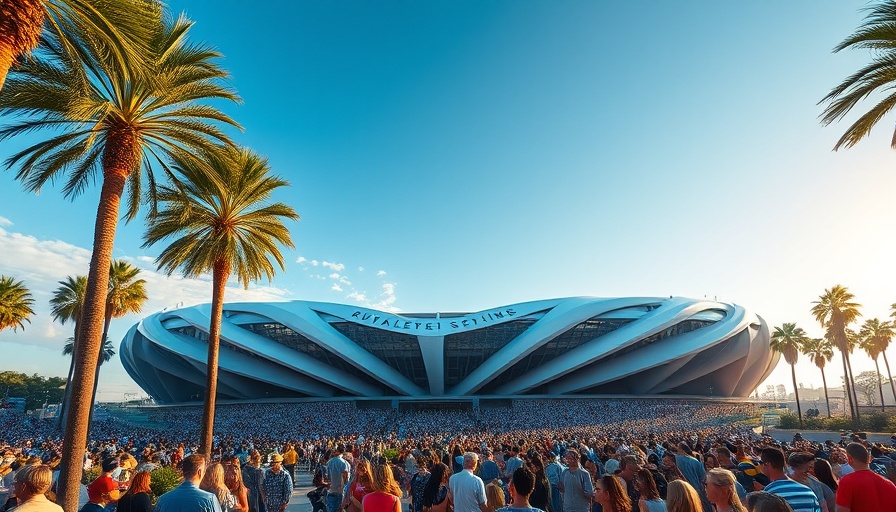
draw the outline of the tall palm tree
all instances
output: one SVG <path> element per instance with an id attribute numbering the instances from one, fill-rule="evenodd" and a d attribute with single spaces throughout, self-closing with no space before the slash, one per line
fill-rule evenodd
<path id="1" fill-rule="evenodd" d="M 107 362 L 116 354 L 115 347 L 111 340 L 106 340 L 103 346 L 100 359 L 100 364 Z M 76 343 L 74 337 L 69 337 L 63 347 L 62 355 L 74 356 Z"/>
<path id="2" fill-rule="evenodd" d="M 855 421 L 859 418 L 858 404 L 851 375 L 851 365 L 849 357 L 851 350 L 851 345 L 847 331 L 847 326 L 857 320 L 861 315 L 859 309 L 861 305 L 853 301 L 854 295 L 845 287 L 841 285 L 835 285 L 830 289 L 826 289 L 817 302 L 813 300 L 812 314 L 825 330 L 826 334 L 841 353 L 843 362 L 844 378 L 847 393 L 850 402 L 851 414 Z"/>
<path id="3" fill-rule="evenodd" d="M 215 63 L 219 54 L 207 46 L 190 42 L 186 36 L 192 23 L 183 17 L 166 21 L 158 36 L 149 42 L 152 80 L 121 66 L 100 47 L 86 46 L 81 62 L 76 62 L 61 48 L 57 37 L 50 33 L 43 39 L 44 48 L 11 72 L 0 98 L 0 118 L 13 121 L 0 129 L 0 141 L 24 134 L 47 133 L 48 138 L 13 155 L 7 161 L 27 190 L 37 191 L 49 181 L 65 177 L 64 193 L 67 198 L 80 194 L 100 175 L 102 184 L 97 212 L 92 255 L 72 382 L 72 405 L 67 423 L 58 497 L 65 510 L 76 510 L 81 473 L 80 450 L 86 443 L 95 371 L 101 347 L 113 246 L 122 196 L 128 185 L 127 221 L 134 219 L 143 200 L 155 205 L 156 180 L 152 170 L 159 166 L 169 176 L 168 159 L 179 155 L 183 160 L 230 139 L 218 128 L 221 123 L 237 126 L 233 120 L 205 102 L 211 100 L 238 100 L 234 92 L 221 84 L 228 74 Z"/>
<path id="4" fill-rule="evenodd" d="M 144 46 L 143 42 L 149 38 L 161 13 L 160 3 L 150 0 L 118 0 L 111 2 L 92 0 L 4 0 L 0 5 L 0 90 L 3 85 L 9 70 L 13 63 L 35 49 L 45 28 L 54 32 L 72 57 L 77 58 L 81 50 L 79 46 L 88 40 L 103 46 L 118 63 L 127 68 L 130 62 L 139 62 Z"/>
<path id="5" fill-rule="evenodd" d="M 874 361 L 878 378 L 878 384 L 881 400 L 881 409 L 885 411 L 884 397 L 882 384 L 882 380 L 879 367 L 879 358 L 895 335 L 893 327 L 889 322 L 883 322 L 876 318 L 872 318 L 865 321 L 859 333 L 860 342 L 860 346 Z"/>
<path id="6" fill-rule="evenodd" d="M 17 282 L 11 277 L 0 275 L 0 331 L 11 327 L 15 331 L 19 328 L 24 329 L 24 322 L 30 323 L 29 316 L 34 314 L 32 307 L 34 300 L 30 292 L 21 280 Z"/>
<path id="7" fill-rule="evenodd" d="M 805 342 L 809 339 L 805 331 L 794 323 L 785 323 L 781 326 L 775 328 L 770 341 L 770 348 L 774 351 L 781 353 L 784 357 L 786 362 L 791 365 L 792 373 L 792 379 L 798 414 L 800 425 L 802 428 L 802 418 L 797 383 L 795 375 L 795 365 Z"/>
<path id="8" fill-rule="evenodd" d="M 802 353 L 805 355 L 820 369 L 822 376 L 828 417 L 831 417 L 830 401 L 829 399 L 824 368 L 827 362 L 831 361 L 833 354 L 833 346 L 831 342 L 824 338 L 808 338 L 803 342 Z"/>
<path id="9" fill-rule="evenodd" d="M 225 287 L 229 276 L 235 275 L 244 287 L 264 276 L 271 280 L 275 270 L 272 260 L 283 269 L 283 257 L 277 245 L 294 247 L 283 219 L 295 220 L 299 218 L 291 207 L 279 202 L 271 203 L 271 195 L 276 189 L 290 185 L 284 180 L 270 175 L 267 161 L 250 150 L 221 147 L 204 155 L 205 165 L 189 160 L 178 162 L 173 169 L 178 175 L 178 187 L 162 187 L 159 197 L 161 209 L 150 220 L 144 239 L 144 248 L 167 239 L 171 242 L 156 259 L 159 269 L 171 274 L 179 268 L 185 276 L 197 276 L 211 271 L 213 280 L 211 321 L 209 331 L 207 370 L 207 383 L 200 448 L 204 454 L 209 455 L 212 445 L 217 379 L 219 342 Z"/>
<path id="10" fill-rule="evenodd" d="M 70 366 L 68 374 L 62 407 L 58 418 L 59 426 L 63 425 L 70 398 L 71 382 L 75 364 L 74 351 L 74 346 L 77 342 L 80 318 L 87 286 L 87 276 L 68 276 L 65 280 L 60 282 L 50 301 L 52 315 L 54 320 L 58 321 L 63 325 L 70 320 L 74 323 L 74 334 L 72 338 L 72 350 L 67 353 L 63 350 L 64 355 L 71 355 Z"/>

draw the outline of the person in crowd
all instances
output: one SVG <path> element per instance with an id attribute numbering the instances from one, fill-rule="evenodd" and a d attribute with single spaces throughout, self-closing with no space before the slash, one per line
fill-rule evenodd
<path id="1" fill-rule="evenodd" d="M 631 501 L 631 509 L 638 508 L 638 502 L 640 497 L 634 486 L 634 480 L 635 476 L 641 468 L 640 461 L 637 456 L 631 455 L 624 455 L 620 461 L 620 468 L 618 475 L 622 480 L 626 491 Z"/>
<path id="2" fill-rule="evenodd" d="M 632 511 L 630 498 L 624 487 L 621 479 L 614 475 L 604 475 L 594 482 L 594 500 L 601 505 L 603 512 L 630 512 Z"/>
<path id="3" fill-rule="evenodd" d="M 870 455 L 866 447 L 862 443 L 854 442 L 847 445 L 846 450 L 849 465 L 854 471 L 843 476 L 840 480 L 836 495 L 837 512 L 845 512 L 896 511 L 896 486 L 889 480 L 870 470 Z"/>
<path id="4" fill-rule="evenodd" d="M 784 499 L 777 495 L 762 491 L 748 493 L 745 504 L 747 508 L 748 512 L 794 512 L 790 505 Z"/>
<path id="5" fill-rule="evenodd" d="M 271 457 L 271 465 L 270 470 L 266 473 L 262 482 L 263 494 L 265 501 L 265 505 L 267 512 L 280 512 L 286 509 L 292 493 L 293 485 L 290 477 L 282 467 L 283 458 L 280 454 L 274 453 Z M 341 504 L 341 497 L 342 493 L 340 492 L 339 496 Z"/>
<path id="6" fill-rule="evenodd" d="M 497 482 L 490 482 L 486 487 L 486 506 L 487 512 L 494 512 L 499 509 L 504 508 L 505 504 L 505 494 L 503 489 Z"/>
<path id="7" fill-rule="evenodd" d="M 224 469 L 222 464 L 216 462 L 209 465 L 199 485 L 199 488 L 215 495 L 217 498 L 222 510 L 227 511 L 231 510 L 236 504 L 236 500 L 225 484 L 224 479 Z"/>
<path id="8" fill-rule="evenodd" d="M 698 459 L 693 456 L 689 446 L 684 442 L 680 442 L 677 447 L 675 454 L 676 465 L 690 485 L 696 489 L 705 507 L 709 505 L 703 486 L 706 471 L 704 466 Z"/>
<path id="9" fill-rule="evenodd" d="M 524 461 L 520 457 L 520 447 L 515 443 L 510 449 L 510 457 L 505 462 L 505 482 L 509 482 L 509 480 L 514 471 L 519 468 L 524 466 Z"/>
<path id="10" fill-rule="evenodd" d="M 499 479 L 501 475 L 501 471 L 497 463 L 493 459 L 492 452 L 486 448 L 482 450 L 481 457 L 482 457 L 482 461 L 480 469 L 480 477 L 486 485 L 497 479 Z"/>
<path id="11" fill-rule="evenodd" d="M 235 512 L 249 512 L 248 490 L 243 482 L 239 459 L 233 456 L 230 463 L 224 465 L 224 482 L 230 492 L 235 499 L 236 503 L 232 510 Z"/>
<path id="12" fill-rule="evenodd" d="M 559 454 L 552 454 L 552 460 L 545 468 L 545 474 L 546 474 L 551 487 L 551 512 L 563 512 L 562 505 L 562 496 L 559 485 L 560 480 L 560 476 L 566 468 L 560 461 L 560 457 Z"/>
<path id="13" fill-rule="evenodd" d="M 63 510 L 60 506 L 50 501 L 46 496 L 52 484 L 52 470 L 47 465 L 39 465 L 35 466 L 27 466 L 16 473 L 14 481 L 14 490 L 18 504 L 13 510 L 21 512 L 62 512 Z"/>
<path id="14" fill-rule="evenodd" d="M 345 445 L 339 444 L 335 448 L 330 459 L 326 465 L 328 476 L 329 486 L 326 500 L 327 512 L 338 512 L 343 501 L 345 485 L 348 482 L 351 469 L 350 465 L 342 456 L 345 451 Z M 268 512 L 277 512 L 269 510 Z"/>
<path id="15" fill-rule="evenodd" d="M 811 474 L 821 482 L 829 487 L 835 493 L 839 485 L 837 477 L 834 474 L 831 466 L 827 459 L 817 458 L 813 461 Z"/>
<path id="16" fill-rule="evenodd" d="M 551 510 L 551 486 L 545 471 L 544 463 L 540 454 L 536 452 L 529 457 L 527 464 L 527 469 L 535 475 L 535 482 L 533 490 L 531 494 L 528 498 L 533 507 L 542 510 L 547 511 Z"/>
<path id="17" fill-rule="evenodd" d="M 518 468 L 511 476 L 508 488 L 511 497 L 511 501 L 509 505 L 496 511 L 499 512 L 545 512 L 545 510 L 533 506 L 529 500 L 535 486 L 536 478 L 535 474 L 526 468 Z"/>
<path id="18" fill-rule="evenodd" d="M 714 453 L 709 452 L 704 455 L 703 460 L 704 467 L 706 471 L 716 468 L 721 467 L 719 460 Z"/>
<path id="19" fill-rule="evenodd" d="M 448 497 L 449 489 L 448 485 L 450 473 L 448 467 L 443 463 L 439 462 L 432 466 L 430 476 L 424 488 L 422 502 L 423 512 L 446 512 L 449 504 Z"/>
<path id="20" fill-rule="evenodd" d="M 463 470 L 449 478 L 449 501 L 454 507 L 455 512 L 486 512 L 486 496 L 484 482 L 473 473 L 477 469 L 478 461 L 478 455 L 474 452 L 467 452 L 462 455 Z"/>
<path id="21" fill-rule="evenodd" d="M 371 468 L 371 477 L 370 487 L 371 491 L 364 496 L 361 505 L 362 512 L 401 512 L 401 501 L 402 491 L 399 485 L 394 478 L 394 474 L 391 467 L 387 464 L 377 464 Z"/>
<path id="22" fill-rule="evenodd" d="M 261 455 L 257 450 L 253 449 L 248 453 L 247 463 L 241 467 L 241 474 L 243 483 L 247 489 L 248 507 L 248 512 L 265 512 L 263 490 L 262 485 L 264 473 L 260 468 L 261 460 Z"/>
<path id="23" fill-rule="evenodd" d="M 668 512 L 703 512 L 704 510 L 700 497 L 696 490 L 684 479 L 681 479 L 668 482 L 666 506 Z"/>
<path id="24" fill-rule="evenodd" d="M 349 485 L 349 489 L 345 499 L 347 502 L 345 507 L 350 512 L 361 512 L 363 499 L 368 494 L 373 491 L 372 478 L 372 469 L 370 463 L 366 460 L 361 460 L 357 462 L 352 480 Z"/>
<path id="25" fill-rule="evenodd" d="M 151 512 L 153 507 L 151 501 L 151 490 L 150 486 L 151 480 L 151 475 L 149 471 L 139 471 L 133 477 L 127 491 L 121 497 L 118 502 L 116 509 L 117 512 Z"/>
<path id="26" fill-rule="evenodd" d="M 97 512 L 104 511 L 109 504 L 119 501 L 120 493 L 118 484 L 112 480 L 101 476 L 87 486 L 88 501 L 80 510 L 80 512 Z"/>
<path id="27" fill-rule="evenodd" d="M 787 458 L 787 464 L 791 471 L 790 478 L 810 488 L 815 493 L 823 512 L 836 512 L 835 494 L 833 490 L 810 474 L 810 468 L 814 467 L 813 463 L 815 459 L 815 455 L 808 452 L 791 452 Z"/>
<path id="28" fill-rule="evenodd" d="M 421 455 L 414 458 L 416 472 L 409 478 L 408 485 L 408 493 L 411 497 L 411 512 L 422 512 L 423 508 L 423 493 L 431 474 L 430 473 L 427 466 L 428 460 Z"/>
<path id="29" fill-rule="evenodd" d="M 770 483 L 764 487 L 765 492 L 779 495 L 797 512 L 821 512 L 821 506 L 814 492 L 806 486 L 788 478 L 784 472 L 785 464 L 785 456 L 779 448 L 767 447 L 760 452 L 760 471 L 769 479 Z"/>
<path id="30" fill-rule="evenodd" d="M 665 479 L 669 482 L 676 480 L 685 480 L 684 476 L 677 465 L 676 456 L 672 451 L 666 451 L 662 457 L 662 469 Z"/>
<path id="31" fill-rule="evenodd" d="M 637 471 L 633 480 L 634 487 L 639 497 L 637 505 L 639 512 L 666 512 L 666 507 L 665 502 L 661 497 L 654 478 L 653 474 L 650 470 L 642 468 Z"/>
<path id="32" fill-rule="evenodd" d="M 284 469 L 290 476 L 292 482 L 296 482 L 296 476 L 295 469 L 298 459 L 298 455 L 292 443 L 287 443 L 284 448 L 283 459 L 283 465 Z"/>
<path id="33" fill-rule="evenodd" d="M 733 473 L 727 469 L 717 468 L 713 468 L 706 473 L 705 486 L 706 493 L 708 500 L 713 506 L 716 512 L 747 512 L 741 502 L 737 488 L 737 482 Z"/>
<path id="34" fill-rule="evenodd" d="M 590 474 L 579 466 L 580 454 L 576 449 L 568 449 L 564 457 L 567 467 L 561 474 L 559 481 L 559 487 L 562 494 L 562 506 L 564 512 L 590 512 L 591 503 L 594 498 L 594 488 Z"/>
<path id="35" fill-rule="evenodd" d="M 203 455 L 197 453 L 186 457 L 181 461 L 181 465 L 184 481 L 181 485 L 159 497 L 156 505 L 155 512 L 222 512 L 218 498 L 213 494 L 199 488 L 198 484 L 202 481 L 206 468 L 206 460 Z"/>

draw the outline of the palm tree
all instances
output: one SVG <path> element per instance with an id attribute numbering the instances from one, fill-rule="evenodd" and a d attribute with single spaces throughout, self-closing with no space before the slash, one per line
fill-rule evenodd
<path id="1" fill-rule="evenodd" d="M 836 285 L 830 289 L 826 289 L 817 302 L 813 301 L 814 305 L 811 310 L 816 319 L 826 331 L 826 334 L 841 353 L 843 361 L 844 380 L 850 403 L 851 415 L 855 421 L 859 418 L 858 405 L 851 376 L 851 364 L 849 358 L 851 350 L 851 344 L 847 332 L 847 326 L 857 320 L 861 315 L 859 309 L 861 305 L 852 301 L 854 297 L 845 286 Z"/>
<path id="2" fill-rule="evenodd" d="M 873 318 L 865 321 L 859 333 L 860 341 L 860 346 L 874 361 L 878 378 L 878 384 L 881 400 L 881 409 L 885 410 L 883 390 L 878 358 L 884 351 L 889 344 L 891 339 L 896 335 L 892 325 L 888 322 L 881 322 L 878 318 Z"/>
<path id="3" fill-rule="evenodd" d="M 21 280 L 17 282 L 11 277 L 0 275 L 0 331 L 11 327 L 15 331 L 19 328 L 24 329 L 24 322 L 30 323 L 29 316 L 34 314 L 32 307 L 34 300 L 30 292 Z"/>
<path id="4" fill-rule="evenodd" d="M 801 407 L 799 401 L 798 388 L 795 375 L 795 366 L 799 355 L 808 337 L 805 331 L 794 323 L 784 323 L 781 327 L 776 327 L 770 341 L 770 348 L 774 351 L 781 353 L 784 357 L 786 362 L 791 365 L 792 373 L 792 378 L 800 425 L 802 428 L 802 422 Z"/>
<path id="5" fill-rule="evenodd" d="M 231 143 L 217 125 L 236 123 L 217 109 L 202 103 L 208 100 L 238 100 L 234 92 L 220 83 L 228 74 L 214 62 L 219 54 L 207 46 L 189 42 L 187 35 L 192 23 L 183 17 L 165 22 L 164 29 L 150 43 L 148 59 L 154 65 L 142 74 L 122 67 L 101 48 L 86 45 L 82 61 L 77 63 L 61 48 L 57 37 L 48 32 L 43 49 L 11 72 L 0 98 L 0 118 L 13 120 L 12 124 L 0 128 L 0 141 L 23 134 L 50 131 L 47 139 L 32 145 L 8 158 L 6 166 L 17 169 L 17 177 L 29 191 L 38 191 L 49 181 L 65 178 L 64 195 L 69 198 L 80 194 L 102 173 L 101 188 L 87 288 L 76 350 L 76 365 L 72 380 L 72 404 L 67 424 L 58 497 L 65 510 L 76 510 L 82 468 L 80 448 L 86 445 L 94 377 L 101 346 L 113 246 L 123 191 L 128 184 L 127 221 L 135 218 L 142 201 L 155 205 L 156 180 L 152 169 L 158 165 L 169 176 L 167 161 L 176 155 L 185 160 L 216 145 L 213 141 Z M 150 72 L 152 80 L 142 78 Z"/>
<path id="6" fill-rule="evenodd" d="M 110 340 L 106 340 L 103 346 L 99 363 L 101 364 L 109 361 L 116 353 L 114 345 Z M 62 353 L 63 355 L 72 356 L 74 355 L 76 342 L 74 337 L 69 337 L 64 345 Z"/>
<path id="7" fill-rule="evenodd" d="M 67 353 L 64 347 L 63 354 L 72 356 L 70 364 L 62 406 L 58 420 L 60 428 L 64 423 L 64 419 L 70 398 L 70 386 L 74 369 L 75 360 L 73 347 L 77 342 L 81 312 L 83 306 L 87 283 L 87 276 L 68 276 L 66 280 L 59 282 L 60 286 L 54 293 L 50 301 L 53 319 L 59 321 L 62 325 L 71 320 L 74 324 L 74 334 L 72 338 L 72 350 Z"/>
<path id="8" fill-rule="evenodd" d="M 833 353 L 833 346 L 829 339 L 822 338 L 809 338 L 804 341 L 802 348 L 802 353 L 808 357 L 820 369 L 822 376 L 828 417 L 831 417 L 830 403 L 824 369 L 826 362 L 832 361 Z"/>
<path id="9" fill-rule="evenodd" d="M 205 153 L 205 165 L 189 160 L 178 162 L 173 169 L 179 176 L 177 187 L 162 187 L 159 196 L 161 210 L 150 218 L 143 248 L 164 240 L 172 240 L 156 259 L 159 269 L 171 274 L 179 267 L 186 277 L 212 272 L 212 306 L 208 345 L 207 382 L 200 447 L 202 453 L 209 455 L 212 445 L 221 322 L 226 281 L 234 274 L 245 287 L 264 276 L 271 280 L 275 271 L 272 259 L 283 269 L 283 257 L 277 244 L 294 247 L 288 232 L 281 219 L 299 219 L 294 209 L 282 203 L 270 203 L 270 197 L 275 190 L 289 184 L 284 180 L 270 175 L 267 161 L 250 150 L 219 147 L 216 152 Z"/>
<path id="10" fill-rule="evenodd" d="M 113 3 L 94 0 L 4 0 L 0 5 L 0 91 L 12 64 L 36 48 L 45 27 L 54 32 L 65 46 L 67 52 L 75 59 L 81 50 L 77 47 L 89 40 L 106 48 L 120 65 L 127 67 L 130 62 L 140 62 L 143 41 L 148 39 L 160 15 L 160 6 L 157 2 L 146 0 L 117 0 Z"/>
<path id="11" fill-rule="evenodd" d="M 822 125 L 828 125 L 843 118 L 857 105 L 870 96 L 882 98 L 850 126 L 837 142 L 834 149 L 852 147 L 869 134 L 875 125 L 896 106 L 896 94 L 891 90 L 896 79 L 896 32 L 893 28 L 896 24 L 896 0 L 884 0 L 868 8 L 868 14 L 857 30 L 834 48 L 834 53 L 847 49 L 866 49 L 871 51 L 871 62 L 846 78 L 823 98 L 820 103 L 826 104 L 821 119 Z M 896 131 L 890 145 L 896 149 Z"/>

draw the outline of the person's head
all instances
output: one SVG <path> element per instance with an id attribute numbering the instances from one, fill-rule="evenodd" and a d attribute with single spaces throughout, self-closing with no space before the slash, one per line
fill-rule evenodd
<path id="1" fill-rule="evenodd" d="M 491 511 L 494 511 L 504 507 L 505 505 L 504 492 L 502 488 L 493 482 L 486 486 L 486 508 Z"/>
<path id="2" fill-rule="evenodd" d="M 372 479 L 371 468 L 370 463 L 366 460 L 361 460 L 356 464 L 355 476 L 355 480 L 360 484 L 365 486 L 369 485 Z"/>
<path id="3" fill-rule="evenodd" d="M 242 478 L 242 474 L 239 465 L 230 464 L 224 466 L 224 482 L 226 487 L 233 493 L 237 495 L 244 486 Z"/>
<path id="4" fill-rule="evenodd" d="M 852 442 L 847 445 L 846 450 L 848 461 L 849 464 L 854 467 L 859 466 L 867 466 L 870 462 L 870 455 L 867 449 L 863 444 L 856 442 Z"/>
<path id="5" fill-rule="evenodd" d="M 276 453 L 271 456 L 270 462 L 271 462 L 270 470 L 276 474 L 283 470 L 282 469 L 283 457 L 279 454 Z"/>
<path id="6" fill-rule="evenodd" d="M 813 473 L 816 478 L 827 485 L 835 492 L 838 486 L 838 482 L 833 472 L 831 465 L 826 459 L 816 458 L 813 462 Z"/>
<path id="7" fill-rule="evenodd" d="M 511 495 L 519 494 L 528 498 L 532 493 L 534 489 L 536 479 L 535 474 L 524 467 L 520 467 L 512 474 L 509 486 L 511 490 Z"/>
<path id="8" fill-rule="evenodd" d="M 150 472 L 144 470 L 136 473 L 132 479 L 127 491 L 125 495 L 131 495 L 141 493 L 147 493 L 151 492 L 150 484 L 151 482 L 151 477 Z"/>
<path id="9" fill-rule="evenodd" d="M 103 473 L 110 473 L 119 467 L 119 458 L 108 458 L 102 461 L 101 468 Z"/>
<path id="10" fill-rule="evenodd" d="M 796 475 L 801 476 L 807 474 L 815 458 L 814 454 L 807 452 L 793 452 L 787 456 L 787 464 L 793 471 Z"/>
<path id="11" fill-rule="evenodd" d="M 448 466 L 443 463 L 439 462 L 433 465 L 431 469 L 430 481 L 440 484 L 448 481 L 448 479 L 450 476 L 450 472 Z"/>
<path id="12" fill-rule="evenodd" d="M 568 449 L 564 455 L 563 459 L 565 463 L 569 468 L 573 469 L 578 468 L 580 456 L 579 452 L 575 449 Z"/>
<path id="13" fill-rule="evenodd" d="M 732 463 L 732 455 L 729 449 L 725 447 L 719 447 L 715 449 L 715 454 L 720 467 L 729 467 Z"/>
<path id="14" fill-rule="evenodd" d="M 528 460 L 529 469 L 534 473 L 538 473 L 544 470 L 544 462 L 540 454 L 534 453 Z"/>
<path id="15" fill-rule="evenodd" d="M 631 455 L 622 456 L 620 463 L 620 476 L 627 481 L 631 481 L 637 472 L 641 469 L 638 457 Z"/>
<path id="16" fill-rule="evenodd" d="M 42 465 L 23 466 L 25 467 L 16 473 L 14 480 L 14 487 L 16 496 L 23 502 L 32 496 L 46 493 L 50 488 L 52 484 L 52 471 L 48 466 Z"/>
<path id="17" fill-rule="evenodd" d="M 204 455 L 196 453 L 184 458 L 181 464 L 184 479 L 195 483 L 201 481 L 202 478 L 205 472 L 207 462 Z"/>
<path id="18" fill-rule="evenodd" d="M 746 495 L 745 504 L 749 512 L 793 512 L 793 510 L 787 502 L 778 495 L 766 492 L 761 491 L 757 492 L 752 492 Z"/>
<path id="19" fill-rule="evenodd" d="M 463 454 L 463 465 L 464 469 L 475 470 L 477 464 L 479 459 L 478 455 L 474 452 L 467 452 Z"/>
<path id="20" fill-rule="evenodd" d="M 636 472 L 633 482 L 633 485 L 638 494 L 648 500 L 652 500 L 660 498 L 660 494 L 652 474 L 649 470 L 641 468 Z"/>
<path id="21" fill-rule="evenodd" d="M 392 469 L 388 464 L 377 464 L 372 467 L 371 476 L 370 489 L 375 492 L 379 492 L 396 495 L 400 498 L 402 494 L 398 485 L 395 481 Z"/>
<path id="22" fill-rule="evenodd" d="M 103 506 L 119 499 L 120 493 L 117 484 L 110 479 L 101 476 L 92 482 L 87 488 L 87 492 L 89 501 Z"/>
<path id="23" fill-rule="evenodd" d="M 778 448 L 768 447 L 762 449 L 760 453 L 760 471 L 765 475 L 770 477 L 782 473 L 785 465 L 785 458 L 784 453 Z"/>
<path id="24" fill-rule="evenodd" d="M 711 453 L 704 454 L 704 466 L 707 470 L 720 467 L 720 464 L 718 460 L 715 455 Z"/>
<path id="25" fill-rule="evenodd" d="M 733 473 L 726 469 L 718 468 L 714 468 L 706 472 L 704 483 L 708 500 L 720 509 L 726 509 L 731 506 L 735 511 L 741 511 L 743 508 L 738 497 L 736 485 L 736 479 Z"/>
<path id="26" fill-rule="evenodd" d="M 596 480 L 594 486 L 595 500 L 602 505 L 605 511 L 618 512 L 630 512 L 631 508 L 631 501 L 626 491 L 623 487 L 619 479 L 614 475 L 604 475 Z"/>
<path id="27" fill-rule="evenodd" d="M 690 512 L 703 510 L 702 504 L 698 493 L 689 483 L 683 480 L 675 480 L 668 483 L 667 490 L 666 506 L 669 512 Z"/>
<path id="28" fill-rule="evenodd" d="M 248 460 L 249 465 L 254 466 L 259 466 L 261 462 L 261 455 L 257 450 L 253 449 L 250 453 Z"/>
<path id="29" fill-rule="evenodd" d="M 225 487 L 224 480 L 224 469 L 222 464 L 215 462 L 208 466 L 199 486 L 202 489 L 211 492 L 215 492 L 220 488 Z"/>
<path id="30" fill-rule="evenodd" d="M 674 453 L 668 451 L 663 454 L 662 462 L 663 466 L 670 469 L 677 466 L 676 458 Z"/>

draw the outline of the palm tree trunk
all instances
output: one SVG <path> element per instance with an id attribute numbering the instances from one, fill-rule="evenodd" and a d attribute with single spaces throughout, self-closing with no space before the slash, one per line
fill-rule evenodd
<path id="1" fill-rule="evenodd" d="M 19 53 L 28 53 L 37 46 L 46 15 L 46 11 L 41 2 L 32 0 L 15 2 L 12 8 L 16 11 L 15 21 L 3 24 L 4 33 L 0 34 L 0 85 L 1 91 L 9 70 L 15 61 Z"/>
<path id="2" fill-rule="evenodd" d="M 876 371 L 878 379 L 879 389 L 881 401 L 881 410 L 884 411 L 885 407 L 883 391 L 881 373 L 880 375 L 878 358 L 876 356 L 874 359 Z"/>
<path id="3" fill-rule="evenodd" d="M 828 418 L 831 418 L 831 411 L 829 398 L 825 375 L 823 367 L 820 367 L 821 372 L 822 376 L 826 403 L 827 409 L 827 414 Z"/>
<path id="4" fill-rule="evenodd" d="M 849 374 L 848 371 L 845 352 L 841 351 L 841 356 L 843 365 L 845 394 L 846 394 L 849 405 L 849 411 L 851 419 L 854 421 L 856 420 L 856 405 L 853 401 L 853 395 L 851 391 Z"/>
<path id="5" fill-rule="evenodd" d="M 92 395 L 92 404 L 96 404 L 96 397 L 98 386 L 100 372 L 100 368 L 103 362 L 104 351 L 106 346 L 108 331 L 111 321 L 112 316 L 111 311 L 112 306 L 107 301 L 102 338 L 102 342 L 96 368 L 95 375 L 94 387 Z M 95 407 L 91 407 L 88 422 L 88 430 L 92 424 Z"/>
<path id="6" fill-rule="evenodd" d="M 93 253 L 91 259 L 79 333 L 74 355 L 76 362 L 72 380 L 71 405 L 66 419 L 65 440 L 62 449 L 61 471 L 57 487 L 57 502 L 64 510 L 73 511 L 78 509 L 83 452 L 88 442 L 89 414 L 92 407 L 91 399 L 99 353 L 102 349 L 102 331 L 109 284 L 109 271 L 119 215 L 121 197 L 130 169 L 134 169 L 139 156 L 135 148 L 133 133 L 113 132 L 110 136 L 103 158 L 104 175 L 95 226 Z"/>
<path id="7" fill-rule="evenodd" d="M 845 354 L 846 359 L 846 363 L 848 371 L 848 379 L 850 383 L 850 387 L 852 391 L 852 398 L 854 402 L 855 406 L 855 418 L 856 422 L 860 421 L 860 414 L 858 400 L 855 388 L 853 373 L 851 367 L 851 362 L 848 353 Z"/>
<path id="8" fill-rule="evenodd" d="M 792 375 L 792 379 L 794 388 L 794 392 L 798 414 L 799 422 L 801 429 L 803 427 L 803 423 L 797 385 L 795 374 L 795 365 L 791 363 Z"/>
<path id="9" fill-rule="evenodd" d="M 222 259 L 215 263 L 213 273 L 213 288 L 208 346 L 207 369 L 207 380 L 200 445 L 200 450 L 208 459 L 211 453 L 213 442 L 214 419 L 218 366 L 218 358 L 225 287 L 227 279 L 230 273 L 229 263 Z"/>
<path id="10" fill-rule="evenodd" d="M 893 394 L 894 400 L 894 404 L 896 404 L 896 385 L 894 385 L 893 379 L 888 362 L 885 351 L 882 353 L 888 374 L 888 378 L 890 382 L 891 390 Z"/>

